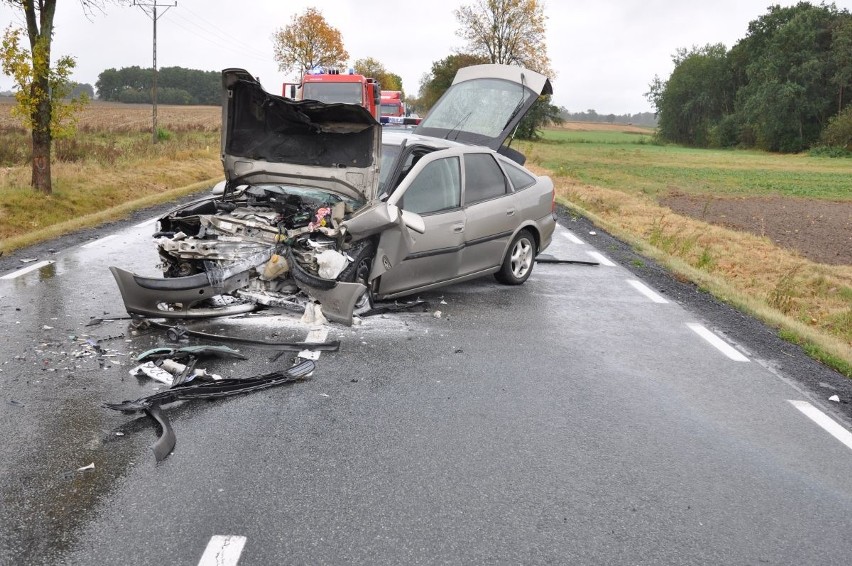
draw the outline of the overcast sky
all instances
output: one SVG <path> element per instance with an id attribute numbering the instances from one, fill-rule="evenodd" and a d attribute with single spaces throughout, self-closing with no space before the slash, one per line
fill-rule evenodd
<path id="1" fill-rule="evenodd" d="M 410 1 L 368 0 L 180 0 L 177 6 L 160 13 L 157 28 L 157 67 L 178 66 L 209 71 L 238 66 L 259 77 L 267 91 L 279 93 L 281 83 L 293 77 L 279 71 L 272 57 L 272 34 L 289 23 L 292 16 L 311 6 L 319 8 L 328 22 L 339 29 L 351 60 L 373 56 L 391 72 L 401 75 L 405 92 L 417 94 L 422 76 L 429 71 L 432 63 L 464 47 L 453 11 L 460 5 L 473 2 L 442 0 Z M 666 79 L 672 70 L 671 56 L 677 48 L 721 42 L 729 48 L 745 35 L 749 22 L 766 13 L 769 4 L 794 5 L 797 1 L 738 0 L 546 0 L 547 50 L 557 75 L 553 82 L 555 104 L 573 111 L 595 110 L 601 114 L 635 113 L 653 110 L 643 95 L 656 74 Z M 55 16 L 54 56 L 70 54 L 77 58 L 74 80 L 94 85 L 103 69 L 133 66 L 151 67 L 153 56 L 153 23 L 140 7 L 113 5 L 87 19 L 76 0 L 62 0 Z M 24 24 L 18 12 L 2 4 L 0 24 Z M 11 78 L 0 75 L 0 91 L 11 89 Z M 837 8 L 851 9 L 852 0 L 837 0 Z"/>

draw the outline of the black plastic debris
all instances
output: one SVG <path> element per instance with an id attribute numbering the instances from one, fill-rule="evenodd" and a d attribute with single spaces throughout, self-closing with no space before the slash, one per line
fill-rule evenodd
<path id="1" fill-rule="evenodd" d="M 168 358 L 178 361 L 191 358 L 203 358 L 207 357 L 228 358 L 232 358 L 244 360 L 249 359 L 238 351 L 226 346 L 218 345 L 197 345 L 178 348 L 161 347 L 149 350 L 137 356 L 136 360 L 140 362 L 151 359 L 161 359 Z"/>
<path id="2" fill-rule="evenodd" d="M 597 261 L 583 260 L 578 260 L 560 259 L 548 254 L 539 254 L 535 260 L 537 263 L 556 264 L 568 264 L 583 265 L 596 266 L 601 264 Z"/>
<path id="3" fill-rule="evenodd" d="M 168 390 L 134 400 L 117 403 L 103 403 L 103 407 L 127 413 L 144 412 L 162 429 L 160 435 L 152 448 L 158 463 L 164 460 L 172 451 L 176 443 L 176 437 L 167 416 L 160 410 L 162 405 L 182 400 L 207 399 L 215 399 L 252 392 L 306 379 L 315 370 L 315 362 L 311 360 L 304 360 L 284 371 L 278 371 L 248 378 L 234 378 L 200 383 L 194 382 L 177 385 Z"/>
<path id="4" fill-rule="evenodd" d="M 379 304 L 375 305 L 370 309 L 359 314 L 360 318 L 384 314 L 404 312 L 413 310 L 419 308 L 424 312 L 429 311 L 429 302 L 422 300 L 401 303 L 385 304 Z"/>
<path id="5" fill-rule="evenodd" d="M 104 408 L 125 412 L 147 411 L 155 404 L 166 404 L 180 400 L 203 399 L 213 399 L 251 392 L 305 379 L 315 368 L 315 363 L 311 360 L 305 360 L 282 372 L 278 371 L 248 378 L 230 378 L 210 382 L 192 383 L 164 391 L 132 401 L 126 401 L 119 403 L 103 403 Z"/>
<path id="6" fill-rule="evenodd" d="M 173 451 L 176 444 L 176 436 L 166 415 L 162 413 L 159 404 L 155 404 L 149 409 L 145 411 L 148 416 L 155 420 L 161 428 L 161 432 L 157 440 L 151 447 L 152 450 L 158 463 L 162 461 Z"/>

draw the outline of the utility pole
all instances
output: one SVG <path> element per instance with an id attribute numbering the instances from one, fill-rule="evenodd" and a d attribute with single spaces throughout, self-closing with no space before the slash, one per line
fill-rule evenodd
<path id="1" fill-rule="evenodd" d="M 153 25 L 153 77 L 152 100 L 152 139 L 154 144 L 158 143 L 157 120 L 157 79 L 158 75 L 157 62 L 157 21 L 170 7 L 177 7 L 177 1 L 172 4 L 157 4 L 156 0 L 152 3 L 145 3 L 134 0 L 132 5 L 138 6 L 152 19 Z M 166 8 L 162 12 L 158 14 L 158 8 Z"/>

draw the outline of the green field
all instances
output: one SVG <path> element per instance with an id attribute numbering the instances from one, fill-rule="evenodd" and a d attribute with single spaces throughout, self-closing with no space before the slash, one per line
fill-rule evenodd
<path id="1" fill-rule="evenodd" d="M 672 191 L 739 196 L 776 195 L 838 200 L 852 200 L 852 159 L 771 154 L 758 151 L 695 149 L 676 146 L 654 145 L 652 135 L 611 131 L 546 130 L 541 142 L 521 144 L 521 149 L 532 162 L 552 170 L 555 176 L 564 176 L 589 184 L 617 190 L 641 192 L 653 196 L 665 194 Z"/>

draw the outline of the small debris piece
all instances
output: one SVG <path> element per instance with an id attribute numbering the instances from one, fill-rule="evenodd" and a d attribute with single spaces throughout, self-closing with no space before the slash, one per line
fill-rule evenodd
<path id="1" fill-rule="evenodd" d="M 831 401 L 839 403 L 840 401 L 840 399 L 838 395 L 831 395 L 833 396 L 829 397 L 829 401 Z"/>
<path id="2" fill-rule="evenodd" d="M 442 315 L 442 313 L 440 310 L 436 310 L 433 314 L 433 317 L 437 319 L 440 319 Z"/>
<path id="3" fill-rule="evenodd" d="M 42 329 L 45 330 L 52 330 L 54 327 L 46 325 L 43 325 Z"/>
<path id="4" fill-rule="evenodd" d="M 328 324 L 327 320 L 323 314 L 320 305 L 310 302 L 306 304 L 304 313 L 300 321 L 304 324 L 313 325 L 313 324 L 322 325 Z"/>
<path id="5" fill-rule="evenodd" d="M 133 377 L 146 376 L 157 381 L 165 384 L 171 387 L 175 381 L 173 375 L 166 370 L 154 364 L 154 362 L 146 362 L 128 371 Z"/>
<path id="6" fill-rule="evenodd" d="M 594 231 L 590 231 L 589 234 L 590 235 L 594 236 L 598 234 Z"/>
<path id="7" fill-rule="evenodd" d="M 93 462 L 88 465 L 77 469 L 77 472 L 84 472 L 88 470 L 94 470 L 95 466 L 94 462 Z"/>
<path id="8" fill-rule="evenodd" d="M 19 260 L 21 261 L 20 262 L 25 264 L 34 262 L 38 260 L 38 258 L 23 258 Z"/>
<path id="9" fill-rule="evenodd" d="M 20 407 L 24 407 L 25 405 L 22 403 L 14 399 L 11 399 L 7 402 L 11 405 Z"/>
<path id="10" fill-rule="evenodd" d="M 117 431 L 119 432 L 115 432 L 115 436 L 123 436 L 126 434 L 123 432 Z"/>

